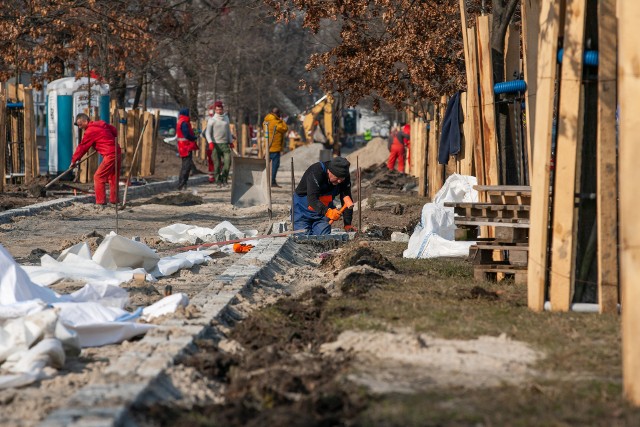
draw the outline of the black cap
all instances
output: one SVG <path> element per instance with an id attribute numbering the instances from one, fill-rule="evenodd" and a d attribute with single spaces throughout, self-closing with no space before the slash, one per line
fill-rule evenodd
<path id="1" fill-rule="evenodd" d="M 350 164 L 348 160 L 342 157 L 334 157 L 329 163 L 328 168 L 336 177 L 345 179 L 349 176 L 349 172 Z"/>

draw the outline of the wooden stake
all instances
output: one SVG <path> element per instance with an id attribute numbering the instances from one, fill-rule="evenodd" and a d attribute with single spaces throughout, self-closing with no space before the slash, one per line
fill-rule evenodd
<path id="1" fill-rule="evenodd" d="M 477 17 L 478 55 L 482 112 L 482 126 L 484 149 L 485 175 L 485 185 L 499 185 L 498 162 L 498 147 L 496 127 L 494 92 L 494 83 L 490 39 L 491 15 Z"/>
<path id="2" fill-rule="evenodd" d="M 616 82 L 617 21 L 615 17 L 616 0 L 600 0 L 598 4 L 598 48 L 599 55 L 598 76 L 598 113 L 597 156 L 597 195 L 598 265 L 598 289 L 600 313 L 617 313 L 618 293 L 618 232 L 617 185 L 616 130 L 616 105 L 617 99 Z"/>
<path id="3" fill-rule="evenodd" d="M 530 223 L 528 274 L 528 306 L 531 310 L 539 312 L 543 310 L 545 299 L 546 275 L 548 266 L 547 243 L 548 245 L 550 166 L 551 154 L 557 60 L 558 36 L 560 31 L 561 17 L 564 11 L 561 7 L 562 0 L 542 0 L 540 18 L 541 27 L 546 28 L 540 34 L 537 59 L 538 63 L 537 72 L 537 95 L 535 118 L 535 148 L 533 152 L 533 162 L 536 166 L 531 177 L 531 211 L 537 213 L 531 216 Z"/>
<path id="4" fill-rule="evenodd" d="M 475 30 L 471 28 L 467 29 L 469 45 L 470 65 L 470 70 L 471 76 L 468 75 L 467 82 L 468 87 L 467 94 L 467 101 L 470 112 L 470 121 L 473 150 L 473 158 L 475 169 L 476 178 L 479 185 L 486 185 L 486 174 L 485 167 L 481 108 L 479 95 L 477 53 L 477 39 Z"/>
<path id="5" fill-rule="evenodd" d="M 534 138 L 537 83 L 537 71 L 538 37 L 540 33 L 541 4 L 541 0 L 522 0 L 521 6 L 523 33 L 522 37 L 523 45 L 524 77 L 527 85 L 527 89 L 525 93 L 526 119 L 526 147 L 528 163 L 528 176 L 531 180 L 532 172 L 532 159 Z"/>
<path id="6" fill-rule="evenodd" d="M 568 311 L 573 298 L 576 272 L 577 219 L 576 195 L 580 190 L 580 170 L 584 123 L 584 89 L 582 81 L 586 14 L 586 0 L 567 0 L 564 45 L 563 65 L 561 70 L 555 167 L 555 183 L 554 187 L 550 287 L 550 298 L 552 311 Z"/>
<path id="7" fill-rule="evenodd" d="M 640 406 L 640 310 L 633 307 L 640 299 L 640 231 L 638 187 L 640 180 L 640 169 L 637 161 L 640 155 L 640 145 L 637 140 L 640 126 L 640 76 L 637 71 L 640 60 L 640 52 L 637 46 L 637 28 L 640 21 L 640 1 L 619 1 L 619 44 L 619 60 L 618 73 L 620 97 L 619 158 L 620 244 L 620 275 L 622 314 L 622 363 L 624 395 L 633 405 Z"/>

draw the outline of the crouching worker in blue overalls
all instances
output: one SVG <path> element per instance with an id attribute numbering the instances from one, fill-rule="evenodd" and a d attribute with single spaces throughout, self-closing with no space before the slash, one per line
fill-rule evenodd
<path id="1" fill-rule="evenodd" d="M 351 197 L 351 184 L 349 170 L 350 164 L 345 158 L 336 157 L 329 161 L 315 163 L 308 168 L 303 175 L 294 195 L 294 230 L 305 230 L 308 235 L 325 235 L 331 233 L 330 220 L 336 221 L 340 219 L 341 215 L 333 202 L 334 197 L 339 195 L 343 206 L 345 197 Z M 345 231 L 356 231 L 352 224 L 353 212 L 352 208 L 347 208 L 342 214 Z"/>

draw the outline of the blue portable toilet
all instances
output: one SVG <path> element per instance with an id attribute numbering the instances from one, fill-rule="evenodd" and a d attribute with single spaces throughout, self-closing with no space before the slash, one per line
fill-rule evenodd
<path id="1" fill-rule="evenodd" d="M 101 83 L 95 79 L 69 77 L 56 80 L 48 83 L 47 88 L 46 108 L 47 114 L 47 153 L 49 174 L 57 174 L 69 168 L 72 155 L 78 142 L 77 128 L 73 126 L 74 117 L 79 113 L 89 111 L 90 117 L 97 117 L 109 123 L 109 105 L 110 101 L 109 92 L 109 85 Z M 89 96 L 89 86 L 92 88 Z"/>

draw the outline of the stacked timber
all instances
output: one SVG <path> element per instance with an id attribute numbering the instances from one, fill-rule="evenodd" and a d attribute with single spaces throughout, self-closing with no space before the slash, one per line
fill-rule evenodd
<path id="1" fill-rule="evenodd" d="M 528 246 L 531 191 L 529 186 L 493 186 L 479 185 L 473 187 L 482 194 L 482 198 L 488 202 L 480 203 L 444 203 L 448 207 L 453 207 L 456 215 L 455 222 L 460 231 L 456 234 L 457 239 L 472 239 L 477 240 L 477 244 L 470 247 L 469 258 L 474 266 L 474 277 L 478 280 L 501 280 L 505 278 L 513 278 L 516 284 L 525 284 L 527 279 Z M 489 235 L 494 237 L 477 239 L 479 227 L 490 227 Z"/>

